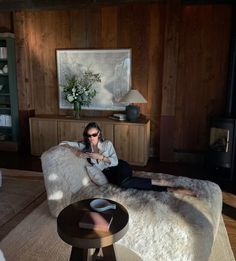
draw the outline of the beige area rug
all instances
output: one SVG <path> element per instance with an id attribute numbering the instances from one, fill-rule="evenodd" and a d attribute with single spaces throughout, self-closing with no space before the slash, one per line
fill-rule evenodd
<path id="1" fill-rule="evenodd" d="M 45 201 L 29 215 L 14 229 L 0 242 L 0 249 L 2 250 L 7 261 L 54 261 L 64 261 L 69 259 L 70 254 L 71 250 L 71 246 L 63 242 L 59 237 L 57 233 L 56 224 L 56 219 L 50 216 L 48 210 L 47 202 Z M 118 244 L 116 248 L 117 258 L 120 261 L 140 261 L 143 260 L 134 253 L 128 249 Z"/>
<path id="2" fill-rule="evenodd" d="M 42 173 L 37 172 L 20 170 L 8 169 L 1 168 L 2 178 L 2 186 L 0 189 L 0 236 L 2 237 L 4 229 L 5 229 L 4 225 L 10 221 L 26 208 L 39 198 L 45 191 L 44 183 Z"/>
<path id="3" fill-rule="evenodd" d="M 70 255 L 71 247 L 60 239 L 56 230 L 56 219 L 50 216 L 48 210 L 47 202 L 45 201 L 29 215 L 16 227 L 0 242 L 0 248 L 4 253 L 6 260 L 11 261 L 32 261 L 30 260 L 39 261 L 43 260 L 46 261 L 50 261 L 54 260 L 61 261 L 68 260 Z M 231 261 L 235 260 L 232 251 L 224 223 L 222 217 L 212 253 L 209 261 Z M 142 259 L 126 248 L 118 245 L 116 252 L 118 256 L 118 260 L 123 261 L 139 261 Z M 163 260 L 156 260 L 159 261 L 165 261 Z"/>

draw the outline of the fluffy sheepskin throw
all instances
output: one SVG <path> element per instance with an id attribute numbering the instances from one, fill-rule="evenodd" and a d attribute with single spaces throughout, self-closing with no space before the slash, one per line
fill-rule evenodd
<path id="1" fill-rule="evenodd" d="M 71 199 L 72 195 L 78 191 L 82 186 L 86 186 L 92 182 L 87 175 L 86 166 L 89 166 L 89 163 L 85 160 L 81 158 L 76 157 L 69 149 L 62 146 L 56 146 L 51 148 L 47 151 L 42 154 L 41 159 L 42 166 L 44 177 L 45 186 L 47 194 L 47 198 L 50 211 L 52 215 L 56 217 L 60 212 L 64 208 L 71 203 Z"/>
<path id="2" fill-rule="evenodd" d="M 198 192 L 198 198 L 165 192 L 143 191 L 133 189 L 123 190 L 110 184 L 98 186 L 91 182 L 87 181 L 86 185 L 81 185 L 76 193 L 68 192 L 70 195 L 70 201 L 73 202 L 83 199 L 97 197 L 111 199 L 120 203 L 128 210 L 130 219 L 128 232 L 118 243 L 127 247 L 139 254 L 142 259 L 146 261 L 207 261 L 210 255 L 213 243 L 218 229 L 222 207 L 222 194 L 219 186 L 212 182 L 182 177 L 177 177 L 158 173 L 136 172 L 135 175 L 156 178 L 164 177 L 172 179 L 176 186 L 184 186 L 192 189 Z M 43 170 L 46 174 L 50 173 L 50 166 L 44 162 L 43 166 Z M 64 150 L 56 148 L 52 150 L 59 158 Z M 68 169 L 64 165 L 57 168 L 62 172 L 67 173 Z M 71 164 L 70 158 L 74 156 L 69 151 L 68 163 Z M 76 178 L 80 179 L 79 173 Z M 44 154 L 43 161 L 46 159 Z M 46 177 L 45 182 L 49 181 Z M 67 192 L 63 188 L 64 193 Z"/>

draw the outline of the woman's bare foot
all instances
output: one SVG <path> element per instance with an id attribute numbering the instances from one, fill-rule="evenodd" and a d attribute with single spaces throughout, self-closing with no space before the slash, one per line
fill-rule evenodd
<path id="1" fill-rule="evenodd" d="M 189 189 L 188 189 L 181 187 L 170 187 L 172 188 L 168 188 L 168 192 L 177 193 L 182 195 L 186 195 L 194 197 L 198 197 L 197 193 L 196 192 Z"/>
<path id="2" fill-rule="evenodd" d="M 158 179 L 152 179 L 152 185 L 161 186 L 173 187 L 174 183 L 170 180 L 162 179 L 164 178 L 160 178 Z"/>

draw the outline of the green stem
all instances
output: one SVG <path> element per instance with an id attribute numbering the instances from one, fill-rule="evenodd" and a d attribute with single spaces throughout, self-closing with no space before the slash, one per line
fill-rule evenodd
<path id="1" fill-rule="evenodd" d="M 77 100 L 76 102 L 74 102 L 73 106 L 74 104 L 74 117 L 77 119 L 81 118 L 80 117 L 81 105 Z"/>

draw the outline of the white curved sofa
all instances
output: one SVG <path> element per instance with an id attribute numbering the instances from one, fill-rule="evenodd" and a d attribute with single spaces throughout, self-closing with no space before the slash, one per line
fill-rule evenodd
<path id="1" fill-rule="evenodd" d="M 88 177 L 85 167 L 88 164 L 86 160 L 78 158 L 67 148 L 60 146 L 56 146 L 43 153 L 41 158 L 49 208 L 52 215 L 56 217 L 62 209 L 71 203 L 86 198 L 100 197 L 114 200 L 120 203 L 126 207 L 130 215 L 129 228 L 128 232 L 118 243 L 123 245 L 134 251 L 144 260 L 150 261 L 159 260 L 172 261 L 176 260 L 183 261 L 205 261 L 209 259 L 211 251 L 218 229 L 221 217 L 222 203 L 222 194 L 219 186 L 212 182 L 181 177 L 176 177 L 164 174 L 140 172 L 136 172 L 135 175 L 142 176 L 156 177 L 167 176 L 173 179 L 176 185 L 188 187 L 198 191 L 199 198 L 197 198 L 164 192 L 144 191 L 132 189 L 124 190 L 110 184 L 99 186 L 95 185 Z"/>

